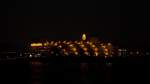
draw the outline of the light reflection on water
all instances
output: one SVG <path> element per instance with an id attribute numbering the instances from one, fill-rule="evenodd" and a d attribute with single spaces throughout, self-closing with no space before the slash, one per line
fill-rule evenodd
<path id="1" fill-rule="evenodd" d="M 97 63 L 85 63 L 87 62 L 79 63 L 69 63 L 71 64 L 67 63 L 69 64 L 64 63 L 66 64 L 60 63 L 56 64 L 52 63 L 47 63 L 45 64 L 41 62 L 31 62 L 32 68 L 32 76 L 33 84 L 37 84 L 38 81 L 38 84 L 42 83 L 43 84 L 43 82 L 49 82 L 57 79 L 58 80 L 65 82 L 63 81 L 67 82 L 66 81 L 71 83 L 71 81 L 74 82 L 78 83 L 81 82 L 87 84 L 92 84 L 93 82 L 100 81 L 111 81 L 111 71 L 112 63 L 99 64 Z M 34 83 L 35 82 L 37 83 Z"/>

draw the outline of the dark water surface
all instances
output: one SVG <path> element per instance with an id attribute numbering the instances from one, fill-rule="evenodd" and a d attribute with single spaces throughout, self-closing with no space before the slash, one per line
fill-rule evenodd
<path id="1" fill-rule="evenodd" d="M 144 62 L 142 58 L 139 59 L 141 60 L 133 60 L 127 61 L 119 59 L 112 62 L 107 61 L 103 62 L 74 62 L 68 61 L 56 62 L 48 60 L 47 61 L 39 60 L 31 60 L 27 59 L 15 60 L 4 61 L 0 61 L 0 77 L 1 77 L 0 81 L 1 83 L 0 84 L 11 84 L 9 83 L 18 84 L 58 84 L 62 83 L 73 84 L 91 84 L 110 83 L 115 83 L 120 81 L 124 81 L 128 83 L 130 81 L 137 81 L 142 82 L 142 79 L 144 75 Z"/>

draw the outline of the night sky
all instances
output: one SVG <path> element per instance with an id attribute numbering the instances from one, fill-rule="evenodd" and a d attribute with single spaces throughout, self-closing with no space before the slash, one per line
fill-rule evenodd
<path id="1" fill-rule="evenodd" d="M 20 45 L 25 42 L 36 39 L 42 39 L 40 38 L 47 39 L 45 38 L 52 39 L 79 39 L 82 33 L 86 33 L 90 36 L 97 37 L 99 37 L 99 39 L 107 40 L 119 45 L 126 46 L 132 46 L 130 45 L 139 46 L 149 46 L 150 40 L 146 38 L 150 35 L 148 30 L 144 28 L 143 23 L 141 23 L 139 16 L 135 13 L 139 7 L 131 7 L 132 4 L 127 2 L 120 2 L 119 0 L 111 1 L 93 1 L 88 2 L 88 1 L 84 2 L 78 1 L 69 1 L 71 2 L 63 1 L 54 1 L 32 0 L 26 1 L 20 0 L 14 0 L 16 1 L 6 2 L 6 6 L 5 4 L 4 9 L 6 12 L 6 14 L 1 14 L 1 32 L 0 30 L 1 45 L 5 45 L 9 43 L 9 45 L 13 46 Z"/>

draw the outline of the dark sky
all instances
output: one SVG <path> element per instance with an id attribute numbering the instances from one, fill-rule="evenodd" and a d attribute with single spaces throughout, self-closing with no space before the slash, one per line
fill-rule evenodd
<path id="1" fill-rule="evenodd" d="M 0 15 L 2 24 L 1 26 L 2 30 L 0 31 L 1 43 L 1 44 L 6 43 L 11 43 L 9 42 L 16 44 L 20 42 L 24 42 L 29 40 L 32 39 L 47 38 L 52 39 L 79 39 L 79 37 L 82 33 L 86 33 L 91 36 L 95 36 L 101 38 L 99 39 L 103 39 L 108 40 L 121 45 L 148 45 L 150 41 L 145 38 L 145 37 L 149 35 L 148 31 L 142 28 L 142 24 L 138 21 L 139 17 L 137 17 L 133 11 L 137 11 L 136 10 L 132 10 L 131 6 L 132 5 L 127 2 L 120 2 L 119 0 L 111 1 L 99 1 L 101 2 L 95 1 L 86 2 L 76 1 L 78 0 L 68 2 L 66 1 L 58 1 L 52 0 L 48 2 L 49 1 L 37 0 L 28 0 L 30 1 L 24 0 L 26 1 L 20 0 L 14 0 L 16 1 L 6 2 L 7 5 L 4 7 L 7 12 L 8 13 Z"/>

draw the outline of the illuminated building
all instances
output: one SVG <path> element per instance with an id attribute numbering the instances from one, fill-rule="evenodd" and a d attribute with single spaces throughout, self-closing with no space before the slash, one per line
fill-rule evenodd
<path id="1" fill-rule="evenodd" d="M 91 41 L 87 40 L 87 38 L 86 34 L 83 34 L 82 36 L 82 40 L 78 40 L 70 41 L 72 40 L 66 41 L 67 40 L 62 41 L 58 40 L 60 41 L 52 41 L 48 42 L 48 41 L 41 43 L 40 42 L 36 43 L 31 43 L 30 48 L 31 46 L 31 50 L 35 52 L 36 50 L 36 52 L 51 51 L 57 51 L 57 53 L 60 53 L 66 55 L 73 54 L 83 56 L 79 54 L 89 55 L 91 56 L 93 55 L 98 56 L 102 56 L 106 55 L 108 56 L 112 54 L 113 46 L 111 43 L 105 43 L 99 42 L 97 39 L 96 42 L 93 40 Z"/>

